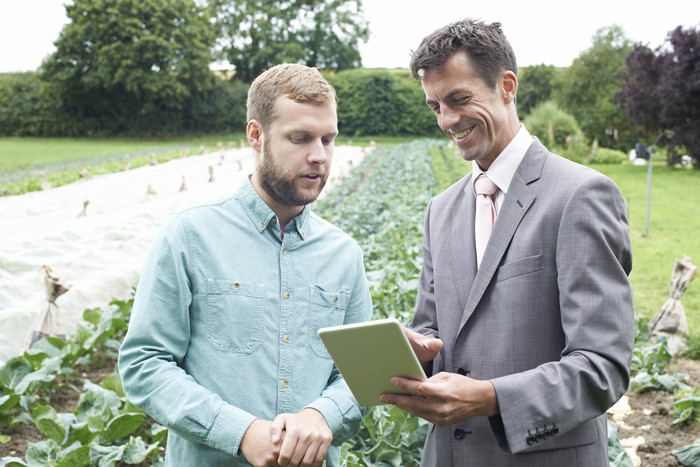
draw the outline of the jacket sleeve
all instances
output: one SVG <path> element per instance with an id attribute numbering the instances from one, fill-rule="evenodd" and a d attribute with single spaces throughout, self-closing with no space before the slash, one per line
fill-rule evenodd
<path id="1" fill-rule="evenodd" d="M 187 351 L 190 338 L 190 325 L 189 310 L 192 300 L 192 289 L 189 276 L 190 254 L 185 227 L 177 216 L 172 216 L 156 238 L 146 259 L 138 285 L 128 331 L 120 349 L 119 370 L 125 392 L 129 400 L 159 422 L 187 440 L 223 451 L 234 457 L 237 453 L 243 435 L 255 416 L 225 402 L 221 397 L 200 385 L 179 366 Z"/>
<path id="2" fill-rule="evenodd" d="M 610 179 L 597 175 L 586 178 L 572 190 L 564 205 L 556 239 L 556 276 L 560 317 L 565 344 L 559 360 L 544 363 L 530 370 L 492 379 L 497 394 L 501 416 L 492 418 L 491 423 L 500 445 L 514 454 L 529 448 L 527 432 L 538 425 L 542 429 L 555 423 L 560 436 L 585 422 L 605 413 L 626 391 L 629 381 L 629 367 L 634 341 L 634 313 L 631 287 L 627 278 L 633 264 L 624 201 L 618 189 Z"/>

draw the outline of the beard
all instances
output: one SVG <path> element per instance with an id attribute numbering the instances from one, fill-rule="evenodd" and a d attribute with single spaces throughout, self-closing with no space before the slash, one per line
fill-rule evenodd
<path id="1" fill-rule="evenodd" d="M 325 185 L 327 180 L 327 174 L 321 175 L 321 180 L 315 191 L 309 194 L 304 194 L 296 185 L 297 177 L 286 175 L 282 166 L 276 163 L 270 149 L 266 146 L 263 151 L 263 158 L 261 163 L 257 170 L 260 176 L 259 179 L 262 187 L 272 199 L 285 206 L 304 206 L 311 203 L 317 199 Z"/>

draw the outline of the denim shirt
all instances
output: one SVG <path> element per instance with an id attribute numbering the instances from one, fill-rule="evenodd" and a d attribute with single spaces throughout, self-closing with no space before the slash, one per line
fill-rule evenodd
<path id="1" fill-rule="evenodd" d="M 170 430 L 166 450 L 166 465 L 250 465 L 238 450 L 243 436 L 253 419 L 273 420 L 280 413 L 295 413 L 309 406 L 323 414 L 334 436 L 327 458 L 327 465 L 338 465 L 339 445 L 358 431 L 365 410 L 358 405 L 317 335 L 319 327 L 370 320 L 372 309 L 371 299 L 365 275 L 361 249 L 353 239 L 306 208 L 288 224 L 282 237 L 274 212 L 263 201 L 248 180 L 231 196 L 172 215 L 156 238 L 143 267 L 126 336 L 120 350 L 119 370 L 128 399 Z"/>

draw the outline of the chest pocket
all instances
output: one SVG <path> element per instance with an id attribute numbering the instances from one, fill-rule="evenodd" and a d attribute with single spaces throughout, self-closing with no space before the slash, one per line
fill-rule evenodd
<path id="1" fill-rule="evenodd" d="M 350 293 L 348 289 L 343 289 L 333 292 L 329 292 L 318 286 L 314 285 L 310 285 L 309 310 L 309 320 L 308 339 L 309 345 L 316 355 L 320 357 L 330 359 L 326 349 L 317 332 L 319 328 L 343 324 Z"/>
<path id="2" fill-rule="evenodd" d="M 207 285 L 206 334 L 208 342 L 217 350 L 238 353 L 251 353 L 259 347 L 262 341 L 264 302 L 264 286 L 228 280 L 209 279 Z"/>

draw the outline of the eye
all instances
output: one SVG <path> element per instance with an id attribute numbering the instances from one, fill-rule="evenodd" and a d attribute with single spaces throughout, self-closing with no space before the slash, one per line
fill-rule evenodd
<path id="1" fill-rule="evenodd" d="M 322 143 L 327 146 L 330 145 L 332 145 L 334 143 L 335 137 L 333 136 L 328 136 L 330 137 L 326 137 L 322 138 Z"/>
<path id="2" fill-rule="evenodd" d="M 430 108 L 436 115 L 440 113 L 440 109 L 439 105 L 432 105 L 434 106 L 429 106 Z"/>
<path id="3" fill-rule="evenodd" d="M 303 144 L 308 140 L 307 136 L 302 136 L 290 136 L 289 140 L 294 144 Z"/>

